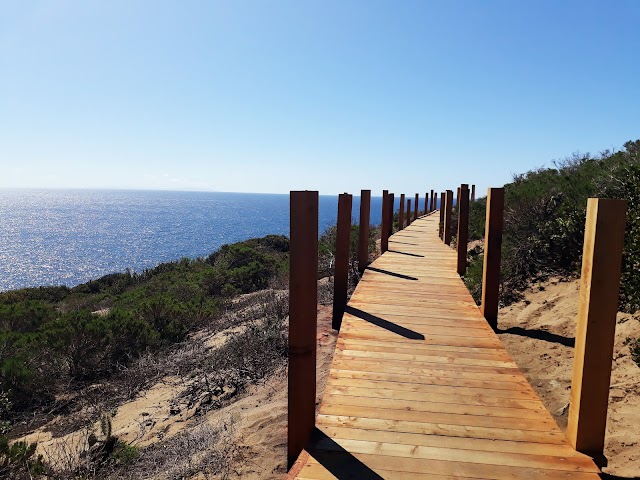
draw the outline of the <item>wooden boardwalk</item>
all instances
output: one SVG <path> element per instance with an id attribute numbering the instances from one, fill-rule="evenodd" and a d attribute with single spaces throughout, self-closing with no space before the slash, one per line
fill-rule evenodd
<path id="1" fill-rule="evenodd" d="M 456 252 L 442 243 L 437 236 L 437 214 L 419 219 L 390 238 L 389 251 L 373 262 L 362 278 L 347 307 L 312 440 L 290 472 L 290 477 L 305 479 L 359 478 L 436 479 L 459 477 L 479 479 L 597 479 L 599 470 L 590 457 L 576 452 L 482 316 L 456 271 Z"/>

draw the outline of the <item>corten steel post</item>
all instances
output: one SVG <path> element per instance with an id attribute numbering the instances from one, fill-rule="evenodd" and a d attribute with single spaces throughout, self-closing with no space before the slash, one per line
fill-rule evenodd
<path id="1" fill-rule="evenodd" d="M 460 187 L 457 188 L 457 193 L 455 206 L 457 207 L 459 205 L 460 193 Z"/>
<path id="2" fill-rule="evenodd" d="M 481 312 L 491 327 L 495 330 L 497 329 L 497 320 L 499 296 L 499 285 L 504 205 L 504 188 L 489 188 L 487 196 L 485 236 L 484 258 L 482 291 Z"/>
<path id="3" fill-rule="evenodd" d="M 393 225 L 394 209 L 395 205 L 394 204 L 395 200 L 394 197 L 394 193 L 390 193 L 388 197 L 389 197 L 389 204 L 390 202 L 389 211 L 389 238 L 393 233 Z"/>
<path id="4" fill-rule="evenodd" d="M 318 191 L 291 191 L 290 196 L 290 269 L 289 292 L 289 358 L 288 381 L 288 465 L 291 467 L 303 449 L 315 426 L 317 297 L 318 251 Z"/>
<path id="5" fill-rule="evenodd" d="M 411 223 L 411 199 L 407 199 L 407 211 L 406 226 L 408 227 Z"/>
<path id="6" fill-rule="evenodd" d="M 430 198 L 430 202 L 429 213 L 433 211 L 435 209 L 435 205 L 434 190 L 431 190 Z"/>
<path id="7" fill-rule="evenodd" d="M 467 264 L 468 225 L 469 219 L 469 189 L 467 184 L 462 184 L 460 188 L 460 195 L 458 209 L 457 251 L 457 271 L 460 276 L 464 276 L 466 272 Z"/>
<path id="8" fill-rule="evenodd" d="M 443 237 L 444 229 L 444 220 L 445 198 L 446 194 L 445 192 L 441 192 L 440 199 L 440 205 L 439 232 L 439 236 L 442 240 Z"/>
<path id="9" fill-rule="evenodd" d="M 349 264 L 350 250 L 351 215 L 352 209 L 352 195 L 345 193 L 340 195 L 339 194 L 336 239 L 335 271 L 334 278 L 334 294 L 333 305 L 332 328 L 335 330 L 340 330 L 342 318 L 347 302 L 347 295 Z"/>
<path id="10" fill-rule="evenodd" d="M 427 192 L 425 193 L 424 208 L 424 212 L 422 213 L 426 214 L 430 211 L 428 210 L 429 206 L 429 193 Z"/>
<path id="11" fill-rule="evenodd" d="M 382 207 L 381 230 L 381 253 L 385 253 L 388 249 L 389 228 L 388 225 L 389 220 L 388 207 L 388 190 L 383 190 Z"/>
<path id="12" fill-rule="evenodd" d="M 358 261 L 358 269 L 361 274 L 363 274 L 369 262 L 369 245 L 370 223 L 370 206 L 371 190 L 361 190 L 360 205 L 359 238 Z"/>
<path id="13" fill-rule="evenodd" d="M 404 210 L 405 194 L 401 194 L 400 198 L 399 211 L 399 230 L 402 230 L 404 227 Z"/>
<path id="14" fill-rule="evenodd" d="M 607 465 L 603 454 L 614 343 L 625 228 L 627 201 L 619 200 L 590 198 L 587 205 L 579 304 L 575 342 L 573 374 L 568 418 L 567 437 L 576 450 L 594 457 L 600 467 Z"/>
<path id="15" fill-rule="evenodd" d="M 417 220 L 418 216 L 419 202 L 419 195 L 417 192 L 415 195 L 415 201 L 413 217 L 413 221 Z"/>
<path id="16" fill-rule="evenodd" d="M 471 202 L 474 202 L 475 200 L 475 185 L 472 185 L 471 188 Z"/>

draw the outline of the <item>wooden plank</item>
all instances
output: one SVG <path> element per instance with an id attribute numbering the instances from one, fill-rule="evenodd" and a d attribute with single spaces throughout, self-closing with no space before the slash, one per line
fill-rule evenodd
<path id="1" fill-rule="evenodd" d="M 596 479 L 598 469 L 590 458 L 575 451 L 485 320 L 457 273 L 457 254 L 437 239 L 439 215 L 421 216 L 389 239 L 387 252 L 371 264 L 364 274 L 347 306 L 317 420 L 317 428 L 308 449 L 310 454 L 297 473 L 297 478 L 440 478 L 542 479 L 557 478 Z"/>

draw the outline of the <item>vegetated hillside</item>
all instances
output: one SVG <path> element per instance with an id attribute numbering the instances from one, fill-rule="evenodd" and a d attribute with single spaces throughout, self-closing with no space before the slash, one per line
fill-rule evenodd
<path id="1" fill-rule="evenodd" d="M 505 185 L 505 209 L 501 272 L 501 302 L 507 305 L 520 298 L 522 291 L 532 282 L 553 276 L 576 277 L 580 272 L 587 199 L 591 197 L 624 199 L 628 201 L 628 209 L 620 295 L 620 311 L 631 313 L 640 310 L 640 216 L 640 140 L 626 142 L 623 150 L 616 152 L 605 151 L 598 156 L 576 155 L 554 164 L 554 168 L 542 168 L 514 176 L 513 182 Z M 470 210 L 470 241 L 484 237 L 486 202 L 485 196 L 473 203 Z M 471 252 L 470 268 L 464 280 L 478 302 L 481 290 L 482 268 L 482 254 L 477 250 Z M 636 362 L 640 362 L 640 340 L 629 339 Z"/>
<path id="2" fill-rule="evenodd" d="M 212 474 L 232 471 L 239 451 L 229 436 L 228 422 L 215 426 L 194 420 L 235 403 L 251 385 L 283 373 L 287 358 L 288 274 L 289 239 L 282 236 L 269 236 L 224 246 L 206 258 L 166 263 L 140 273 L 127 272 L 109 275 L 76 287 L 40 287 L 0 293 L 0 477 L 31 478 L 41 473 L 50 478 L 144 478 L 163 478 L 166 472 L 183 475 L 205 472 Z M 335 228 L 328 229 L 320 238 L 319 278 L 332 276 L 335 247 Z M 331 282 L 321 281 L 319 292 L 320 301 L 331 302 Z M 352 247 L 351 285 L 357 283 L 355 251 Z M 370 252 L 375 253 L 376 227 L 371 229 Z M 194 441 L 198 452 L 210 452 L 205 461 L 201 454 L 192 458 Z M 358 225 L 353 225 L 351 243 L 357 243 Z M 163 456 L 174 454 L 182 460 L 169 462 Z M 24 436 L 26 441 L 9 441 Z"/>

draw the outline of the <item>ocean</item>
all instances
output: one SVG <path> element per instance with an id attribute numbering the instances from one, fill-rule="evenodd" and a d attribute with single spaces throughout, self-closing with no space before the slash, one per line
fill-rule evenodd
<path id="1" fill-rule="evenodd" d="M 107 274 L 127 270 L 138 271 L 184 257 L 195 258 L 206 256 L 224 244 L 267 235 L 289 233 L 289 195 L 236 193 L 110 190 L 0 190 L 0 291 L 44 285 L 62 285 L 73 286 Z M 336 223 L 337 209 L 337 196 L 319 196 L 319 232 Z M 379 224 L 381 217 L 381 197 L 371 197 L 371 224 Z M 359 197 L 354 196 L 352 215 L 356 222 L 359 216 Z"/>

